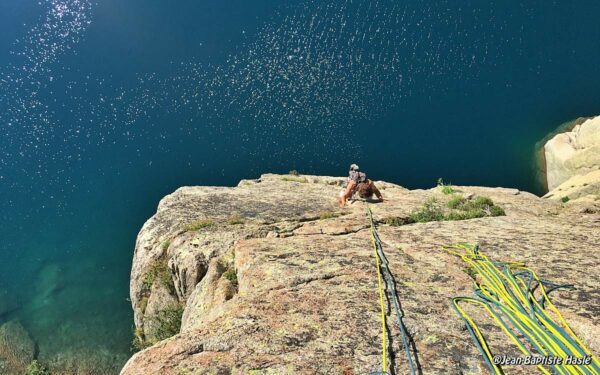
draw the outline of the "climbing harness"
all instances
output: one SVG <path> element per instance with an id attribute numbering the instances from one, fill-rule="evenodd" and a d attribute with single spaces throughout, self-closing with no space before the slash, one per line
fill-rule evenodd
<path id="1" fill-rule="evenodd" d="M 416 352 L 414 353 L 415 359 L 413 360 L 410 349 L 410 342 L 409 335 L 403 320 L 404 315 L 401 309 L 397 291 L 395 281 L 389 267 L 389 263 L 384 253 L 382 243 L 379 237 L 370 207 L 367 204 L 367 213 L 369 218 L 373 245 L 377 271 L 382 325 L 382 372 L 374 373 L 370 375 L 379 374 L 389 374 L 387 371 L 387 331 L 384 296 L 387 290 L 384 286 L 389 287 L 389 296 L 392 300 L 402 338 L 404 349 L 412 375 L 417 374 L 417 367 L 414 362 L 417 362 Z"/>
<path id="2" fill-rule="evenodd" d="M 548 366 L 556 373 L 561 375 L 582 374 L 600 374 L 600 364 L 571 329 L 557 308 L 553 305 L 548 296 L 551 291 L 572 286 L 567 284 L 555 284 L 538 277 L 536 273 L 522 263 L 510 262 L 494 262 L 480 252 L 479 245 L 459 244 L 443 247 L 446 252 L 460 257 L 476 275 L 475 288 L 475 297 L 457 297 L 452 299 L 452 306 L 464 322 L 477 348 L 483 357 L 492 374 L 505 374 L 497 360 L 499 356 L 494 357 L 484 336 L 474 321 L 462 308 L 459 304 L 464 303 L 483 307 L 511 340 L 526 357 L 531 358 L 535 355 L 547 358 L 561 358 L 561 363 L 548 362 Z M 574 365 L 565 363 L 567 358 L 581 358 L 590 357 L 589 364 Z M 543 374 L 550 374 L 547 368 L 541 363 L 536 366 Z M 541 296 L 537 299 L 534 294 L 538 288 Z M 537 353 L 533 353 L 529 348 L 534 348 Z M 550 316 L 550 312 L 556 317 Z"/>

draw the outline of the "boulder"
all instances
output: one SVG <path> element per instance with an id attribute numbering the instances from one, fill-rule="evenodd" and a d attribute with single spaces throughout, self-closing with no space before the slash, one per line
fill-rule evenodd
<path id="1" fill-rule="evenodd" d="M 544 198 L 549 198 L 549 199 L 573 202 L 598 202 L 600 205 L 600 170 L 595 170 L 586 174 L 573 176 L 545 195 Z"/>
<path id="2" fill-rule="evenodd" d="M 33 361 L 35 353 L 35 345 L 28 333 L 18 320 L 12 320 L 5 323 L 0 326 L 0 359 L 2 374 L 10 375 L 15 374 L 23 374 L 28 365 Z"/>
<path id="3" fill-rule="evenodd" d="M 544 145 L 545 170 L 548 190 L 551 191 L 573 176 L 584 175 L 600 169 L 600 116 L 586 120 L 580 124 L 574 126 L 573 130 L 557 134 Z"/>

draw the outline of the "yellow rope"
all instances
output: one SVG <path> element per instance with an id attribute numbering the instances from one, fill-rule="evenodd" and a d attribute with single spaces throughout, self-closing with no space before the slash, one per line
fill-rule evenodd
<path id="1" fill-rule="evenodd" d="M 377 253 L 377 248 L 375 238 L 373 231 L 373 225 L 371 228 L 371 232 L 376 262 L 378 280 L 379 294 L 381 314 L 382 336 L 382 372 L 386 374 L 387 368 L 387 360 L 386 331 L 385 306 L 384 301 L 384 292 L 381 273 L 379 257 Z"/>
<path id="2" fill-rule="evenodd" d="M 591 356 L 593 364 L 587 365 L 571 365 L 563 364 L 555 366 L 555 370 L 560 374 L 573 374 L 596 373 L 598 366 L 598 360 L 592 355 L 590 351 L 573 332 L 559 311 L 551 302 L 547 295 L 544 285 L 535 272 L 521 264 L 512 262 L 507 264 L 510 270 L 523 270 L 529 272 L 537 283 L 549 309 L 557 315 L 558 322 L 551 318 L 521 280 L 500 271 L 489 258 L 477 251 L 473 246 L 463 245 L 456 245 L 443 248 L 449 253 L 458 256 L 482 277 L 482 283 L 475 282 L 476 289 L 484 296 L 490 300 L 496 300 L 511 313 L 506 316 L 519 331 L 527 336 L 531 343 L 535 344 L 542 355 L 547 356 L 551 355 L 564 359 L 569 355 L 568 351 L 576 356 L 581 357 L 587 355 Z M 459 313 L 472 328 L 488 361 L 492 366 L 495 374 L 501 373 L 501 368 L 492 362 L 492 354 L 481 332 L 473 320 L 460 307 L 458 303 L 462 302 L 480 305 L 485 308 L 492 318 L 496 321 L 522 353 L 528 355 L 528 351 L 504 325 L 492 311 L 488 303 L 470 298 L 457 297 L 453 299 L 453 304 Z M 535 307 L 532 317 L 524 313 L 522 309 L 530 305 L 530 300 Z M 545 374 L 550 374 L 542 365 L 537 365 L 538 369 Z M 561 331 L 554 327 L 562 327 L 566 332 Z"/>

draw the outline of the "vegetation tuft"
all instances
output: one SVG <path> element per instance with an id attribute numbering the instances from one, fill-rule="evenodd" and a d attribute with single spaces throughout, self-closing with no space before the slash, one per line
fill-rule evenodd
<path id="1" fill-rule="evenodd" d="M 156 342 L 152 340 L 147 340 L 144 335 L 143 330 L 135 328 L 133 332 L 132 348 L 132 351 L 137 352 L 145 349 L 155 344 Z"/>
<path id="2" fill-rule="evenodd" d="M 173 304 L 164 309 L 160 311 L 154 319 L 157 326 L 156 331 L 156 337 L 158 341 L 162 341 L 179 333 L 180 332 L 182 317 L 184 309 L 180 304 Z"/>
<path id="3" fill-rule="evenodd" d="M 292 175 L 288 176 L 285 176 L 281 177 L 281 180 L 289 182 L 308 183 L 308 181 L 305 177 L 301 177 Z"/>
<path id="4" fill-rule="evenodd" d="M 205 220 L 201 220 L 195 221 L 187 225 L 185 228 L 186 231 L 196 231 L 205 228 L 211 227 L 215 224 L 213 220 L 207 219 L 203 219 Z"/>
<path id="5" fill-rule="evenodd" d="M 444 214 L 442 208 L 438 202 L 436 198 L 429 198 L 423 205 L 423 206 L 417 209 L 410 214 L 410 221 L 414 223 L 418 223 L 444 220 Z"/>
<path id="6" fill-rule="evenodd" d="M 291 170 L 287 173 L 290 175 L 294 176 L 298 176 L 300 175 L 298 171 L 296 170 Z"/>
<path id="7" fill-rule="evenodd" d="M 178 304 L 173 304 L 158 312 L 158 313 L 155 317 L 151 318 L 155 326 L 155 336 L 151 338 L 146 337 L 142 329 L 134 329 L 133 333 L 132 350 L 136 352 L 147 348 L 159 342 L 180 333 L 182 317 L 184 309 L 182 305 Z"/>
<path id="8" fill-rule="evenodd" d="M 29 365 L 26 370 L 25 375 L 50 375 L 50 373 L 47 368 L 40 364 L 37 360 L 33 360 Z"/>
<path id="9" fill-rule="evenodd" d="M 564 203 L 566 203 L 570 201 L 570 198 L 567 196 L 565 196 L 561 198 L 561 202 Z"/>
<path id="10" fill-rule="evenodd" d="M 445 184 L 442 178 L 439 178 L 437 182 L 437 185 L 441 190 L 443 194 L 448 195 L 455 193 L 456 191 L 452 186 L 451 184 Z"/>
<path id="11" fill-rule="evenodd" d="M 400 226 L 412 223 L 411 218 L 409 217 L 386 217 L 382 219 L 382 223 L 392 226 Z"/>
<path id="12" fill-rule="evenodd" d="M 245 221 L 242 217 L 242 216 L 236 213 L 234 213 L 230 215 L 227 220 L 227 223 L 231 225 L 237 225 L 244 224 L 245 222 Z"/>
<path id="13" fill-rule="evenodd" d="M 139 307 L 143 315 L 145 312 L 148 304 L 149 298 L 150 297 L 145 296 L 141 298 L 139 302 Z"/>
<path id="14" fill-rule="evenodd" d="M 447 204 L 449 211 L 445 211 L 435 198 L 431 198 L 426 201 L 423 206 L 415 210 L 410 214 L 409 219 L 402 223 L 398 217 L 395 225 L 399 225 L 420 222 L 463 220 L 493 216 L 505 216 L 505 211 L 499 206 L 495 205 L 493 201 L 488 197 L 478 196 L 472 199 L 467 199 L 461 196 L 454 195 Z"/>
<path id="15" fill-rule="evenodd" d="M 150 266 L 142 282 L 142 292 L 148 295 L 153 285 L 156 280 L 159 280 L 162 284 L 165 287 L 173 294 L 175 294 L 175 289 L 171 274 L 166 261 L 161 259 L 162 260 L 155 260 Z"/>
<path id="16" fill-rule="evenodd" d="M 319 219 L 322 220 L 338 217 L 339 215 L 333 212 L 329 211 L 323 211 L 319 213 Z"/>
<path id="17" fill-rule="evenodd" d="M 238 286 L 238 280 L 236 271 L 232 268 L 229 269 L 223 273 L 223 277 L 224 277 L 228 280 L 236 287 Z"/>

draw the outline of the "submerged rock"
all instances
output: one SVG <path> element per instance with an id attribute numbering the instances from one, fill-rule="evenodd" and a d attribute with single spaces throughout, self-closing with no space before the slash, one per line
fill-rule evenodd
<path id="1" fill-rule="evenodd" d="M 79 349 L 70 349 L 62 351 L 48 358 L 43 358 L 44 362 L 47 366 L 50 375 L 112 375 L 119 372 L 119 363 L 123 363 L 122 355 L 116 355 L 105 348 L 96 348 L 92 350 L 85 348 Z"/>
<path id="2" fill-rule="evenodd" d="M 341 209 L 335 204 L 343 178 L 308 176 L 282 176 L 269 174 L 234 187 L 183 187 L 162 200 L 155 215 L 146 222 L 137 239 L 131 278 L 131 298 L 138 330 L 145 331 L 151 326 L 145 314 L 152 298 L 171 304 L 174 299 L 184 307 L 180 333 L 132 356 L 121 374 L 242 374 L 253 373 L 334 374 L 361 374 L 381 370 L 381 327 L 375 259 L 365 203 L 356 201 Z M 450 303 L 451 297 L 471 294 L 474 284 L 461 260 L 442 251 L 440 246 L 460 242 L 479 242 L 492 259 L 525 262 L 547 280 L 576 284 L 576 291 L 556 291 L 551 296 L 578 335 L 597 353 L 600 349 L 600 315 L 598 308 L 600 277 L 597 271 L 600 211 L 584 214 L 570 206 L 512 189 L 459 186 L 453 188 L 465 197 L 487 196 L 506 211 L 506 216 L 409 224 L 409 214 L 434 197 L 442 208 L 453 196 L 443 194 L 440 189 L 408 190 L 390 183 L 376 182 L 385 197 L 385 203 L 370 204 L 390 266 L 396 279 L 406 326 L 417 348 L 422 371 L 428 374 L 485 373 L 485 364 Z M 517 355 L 517 350 L 482 310 L 470 312 L 483 327 L 494 352 Z M 392 365 L 398 374 L 408 373 L 399 328 L 392 314 L 388 319 Z M 156 292 L 147 282 L 157 260 L 167 265 L 170 286 Z M 529 366 L 514 366 L 510 373 L 530 374 Z"/>
<path id="3" fill-rule="evenodd" d="M 24 373 L 28 365 L 33 361 L 35 353 L 35 345 L 28 333 L 18 320 L 12 320 L 5 323 L 0 326 L 0 367 L 1 373 L 5 375 L 20 374 Z"/>

